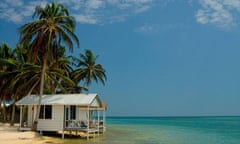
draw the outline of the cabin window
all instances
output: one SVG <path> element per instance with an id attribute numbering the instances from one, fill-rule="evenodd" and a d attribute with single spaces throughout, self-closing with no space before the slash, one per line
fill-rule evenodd
<path id="1" fill-rule="evenodd" d="M 76 117 L 76 106 L 71 105 L 70 108 L 70 119 L 74 119 L 75 121 Z"/>
<path id="2" fill-rule="evenodd" d="M 40 113 L 39 118 L 42 119 L 52 119 L 52 105 L 41 105 Z"/>

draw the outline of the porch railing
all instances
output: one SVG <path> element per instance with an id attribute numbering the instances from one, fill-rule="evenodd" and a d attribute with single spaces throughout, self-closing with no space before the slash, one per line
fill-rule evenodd
<path id="1" fill-rule="evenodd" d="M 81 120 L 66 120 L 65 123 L 65 129 L 79 130 L 94 129 L 98 129 L 100 130 L 104 128 L 104 123 L 103 121 L 99 121 L 93 120 L 89 121 L 89 122 Z"/>

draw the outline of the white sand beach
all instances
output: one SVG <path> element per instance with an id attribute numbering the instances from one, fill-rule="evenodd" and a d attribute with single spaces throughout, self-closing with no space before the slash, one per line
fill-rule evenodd
<path id="1" fill-rule="evenodd" d="M 53 143 L 59 143 L 62 141 L 59 139 L 52 138 L 50 137 L 42 136 L 39 134 L 35 132 L 30 131 L 26 132 L 22 132 L 18 131 L 18 126 L 11 126 L 8 124 L 6 124 L 0 123 L 0 140 L 1 144 L 36 144 Z"/>

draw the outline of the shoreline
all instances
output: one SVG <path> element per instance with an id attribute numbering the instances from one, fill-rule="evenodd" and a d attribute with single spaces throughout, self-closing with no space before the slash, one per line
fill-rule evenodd
<path id="1" fill-rule="evenodd" d="M 0 123 L 0 139 L 1 143 L 12 144 L 36 144 L 53 143 L 59 143 L 63 141 L 61 139 L 44 136 L 43 136 L 36 132 L 31 131 L 27 131 L 23 132 L 22 131 L 18 131 L 18 124 L 13 125 L 15 126 L 10 126 L 10 124 L 6 123 Z"/>

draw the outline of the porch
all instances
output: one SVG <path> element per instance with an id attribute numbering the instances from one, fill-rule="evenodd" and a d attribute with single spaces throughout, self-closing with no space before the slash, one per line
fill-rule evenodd
<path id="1" fill-rule="evenodd" d="M 62 134 L 62 138 L 64 138 L 65 132 L 67 132 L 71 135 L 74 131 L 75 132 L 75 136 L 76 135 L 81 132 L 85 134 L 87 138 L 91 137 L 95 137 L 96 133 L 98 135 L 105 132 L 106 130 L 106 125 L 105 127 L 106 121 L 106 116 L 105 112 L 106 108 L 106 104 L 102 102 L 101 107 L 82 107 L 80 106 L 75 108 L 75 106 L 65 106 L 65 114 L 64 126 Z M 76 109 L 76 113 L 75 111 Z"/>

